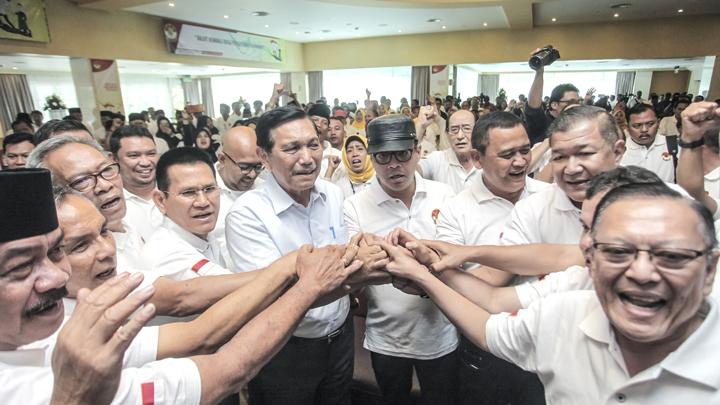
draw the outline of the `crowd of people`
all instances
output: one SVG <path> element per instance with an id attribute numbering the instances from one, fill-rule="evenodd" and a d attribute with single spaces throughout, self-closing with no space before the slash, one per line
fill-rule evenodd
<path id="1" fill-rule="evenodd" d="M 170 117 L 155 109 L 127 115 L 102 112 L 102 127 L 93 128 L 75 108 L 66 119 L 43 122 L 42 112 L 20 113 L 3 141 L 0 208 L 0 391 L 6 403 L 218 403 L 243 390 L 250 404 L 350 404 L 355 354 L 353 313 L 364 314 L 364 339 L 382 404 L 469 404 L 720 403 L 717 342 L 720 337 L 720 318 L 714 277 L 718 261 L 716 221 L 720 218 L 720 105 L 686 94 L 597 96 L 591 87 L 582 98 L 576 85 L 562 84 L 543 98 L 543 69 L 539 68 L 529 92 L 516 100 L 427 96 L 427 100 L 374 100 L 369 89 L 364 103 L 318 100 L 304 105 L 277 83 L 268 102 L 221 104 L 219 118 L 183 110 Z M 418 399 L 413 395 L 413 374 L 419 383 Z"/>

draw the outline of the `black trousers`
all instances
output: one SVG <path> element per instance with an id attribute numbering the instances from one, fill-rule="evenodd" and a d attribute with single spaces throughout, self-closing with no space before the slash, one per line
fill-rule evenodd
<path id="1" fill-rule="evenodd" d="M 293 336 L 283 348 L 265 365 L 254 379 L 248 385 L 250 405 L 350 405 L 350 386 L 352 381 L 354 358 L 354 333 L 351 314 L 348 318 L 340 329 L 342 333 L 332 338 L 320 339 L 307 339 Z"/>
<path id="2" fill-rule="evenodd" d="M 428 360 L 421 360 L 391 356 L 371 352 L 372 367 L 383 397 L 383 403 L 387 405 L 412 405 L 411 395 L 413 367 L 416 371 L 421 390 L 420 405 L 456 405 L 458 358 L 456 350 L 446 355 L 436 359 Z"/>
<path id="3" fill-rule="evenodd" d="M 528 372 L 477 347 L 473 343 L 461 336 L 459 348 L 460 365 L 459 390 L 460 405 L 545 405 L 544 388 L 536 374 Z"/>

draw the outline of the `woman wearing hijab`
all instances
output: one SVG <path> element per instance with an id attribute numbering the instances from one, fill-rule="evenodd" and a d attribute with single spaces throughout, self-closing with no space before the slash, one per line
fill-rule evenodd
<path id="1" fill-rule="evenodd" d="M 365 128 L 366 130 L 365 117 L 365 109 L 360 108 L 355 112 L 354 119 L 352 123 L 348 128 L 348 134 L 351 135 L 366 136 Z"/>
<path id="2" fill-rule="evenodd" d="M 375 171 L 370 157 L 367 151 L 367 141 L 364 136 L 351 135 L 346 138 L 343 146 L 341 160 L 342 164 L 336 169 L 332 175 L 331 181 L 341 189 L 346 198 L 364 189 L 375 181 Z"/>

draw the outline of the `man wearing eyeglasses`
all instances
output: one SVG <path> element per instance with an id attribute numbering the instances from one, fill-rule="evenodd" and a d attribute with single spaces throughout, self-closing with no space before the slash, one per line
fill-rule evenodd
<path id="1" fill-rule="evenodd" d="M 440 151 L 431 152 L 425 159 L 420 160 L 418 169 L 424 178 L 441 182 L 450 185 L 455 193 L 461 192 L 480 173 L 478 161 L 471 146 L 471 136 L 475 120 L 472 112 L 465 110 L 459 110 L 451 115 L 449 119 L 449 126 L 446 135 L 450 144 L 450 148 Z"/>
<path id="2" fill-rule="evenodd" d="M 264 181 L 260 176 L 264 168 L 257 154 L 257 138 L 253 128 L 242 126 L 228 129 L 226 133 L 222 135 L 222 146 L 218 153 L 218 160 L 215 164 L 217 185 L 220 189 L 220 210 L 213 234 L 223 246 L 223 252 L 227 252 L 225 233 L 225 220 L 235 200 L 246 192 L 261 186 Z M 232 261 L 229 255 L 225 259 L 228 268 L 232 268 Z"/>
<path id="3" fill-rule="evenodd" d="M 669 139 L 665 136 L 658 136 L 658 119 L 652 106 L 642 103 L 638 103 L 627 111 L 629 139 L 626 139 L 626 151 L 621 161 L 621 165 L 636 165 L 647 169 L 657 174 L 664 182 L 675 183 L 676 148 L 668 145 Z"/>
<path id="4" fill-rule="evenodd" d="M 143 249 L 141 259 L 151 270 L 162 276 L 180 280 L 201 276 L 230 274 L 224 259 L 223 246 L 211 234 L 218 218 L 220 199 L 220 191 L 216 183 L 213 165 L 207 154 L 193 147 L 181 147 L 167 152 L 159 159 L 157 167 L 157 189 L 154 193 L 154 201 L 164 218 L 162 223 L 149 239 Z"/>
<path id="5" fill-rule="evenodd" d="M 42 141 L 29 156 L 27 166 L 33 168 L 46 168 L 50 170 L 54 186 L 67 186 L 84 195 L 93 202 L 107 220 L 109 230 L 113 233 L 117 246 L 118 267 L 143 270 L 147 268 L 139 259 L 139 254 L 144 244 L 142 237 L 125 219 L 126 211 L 126 204 L 123 192 L 123 185 L 118 163 L 112 162 L 97 142 L 81 139 L 68 135 L 62 135 Z"/>
<path id="6" fill-rule="evenodd" d="M 544 385 L 548 402 L 562 404 L 595 403 L 717 403 L 720 399 L 720 382 L 717 377 L 718 352 L 715 347 L 720 335 L 720 324 L 717 301 L 709 296 L 718 259 L 717 241 L 710 213 L 697 202 L 687 199 L 662 184 L 623 185 L 610 192 L 599 202 L 590 231 L 593 246 L 584 252 L 595 289 L 557 294 L 536 301 L 528 308 L 517 312 L 491 315 L 453 291 L 431 274 L 425 266 L 416 264 L 397 247 L 387 248 L 393 260 L 386 268 L 396 276 L 410 278 L 420 285 L 458 327 L 479 346 L 529 371 L 538 373 Z"/>
<path id="7" fill-rule="evenodd" d="M 385 404 L 407 404 L 411 402 L 412 370 L 416 370 L 421 388 L 421 404 L 456 404 L 458 359 L 456 350 L 458 342 L 456 330 L 431 302 L 418 296 L 406 294 L 390 285 L 373 285 L 365 288 L 368 301 L 364 347 L 370 351 L 373 370 Z M 368 125 L 368 152 L 372 157 L 377 179 L 367 188 L 347 199 L 344 204 L 345 223 L 350 233 L 370 233 L 384 237 L 397 227 L 429 239 L 435 238 L 437 219 L 440 209 L 454 193 L 447 184 L 424 179 L 415 169 L 420 159 L 420 150 L 413 121 L 403 115 L 393 114 L 377 118 Z"/>

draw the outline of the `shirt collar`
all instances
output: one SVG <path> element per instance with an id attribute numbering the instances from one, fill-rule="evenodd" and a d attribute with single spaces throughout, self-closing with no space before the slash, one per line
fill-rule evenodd
<path id="1" fill-rule="evenodd" d="M 705 179 L 711 181 L 719 180 L 720 178 L 720 167 L 718 167 L 708 173 L 704 176 Z"/>
<path id="2" fill-rule="evenodd" d="M 20 366 L 45 367 L 50 366 L 51 349 L 54 347 L 54 343 L 57 339 L 57 335 L 69 318 L 66 316 L 63 321 L 63 324 L 52 334 L 48 337 L 20 347 L 15 350 L 9 351 L 0 351 L 0 363 L 4 363 L 9 365 Z"/>
<path id="3" fill-rule="evenodd" d="M 666 145 L 666 139 L 662 135 L 656 134 L 655 138 L 650 148 L 646 148 L 645 146 L 637 144 L 632 138 L 633 137 L 628 136 L 626 140 L 627 148 L 635 150 L 636 149 L 649 149 L 656 146 L 661 146 Z"/>
<path id="4" fill-rule="evenodd" d="M 459 161 L 456 154 L 452 148 L 447 149 L 442 152 L 446 154 L 446 159 L 450 165 L 455 166 L 460 166 L 462 169 L 462 166 Z"/>
<path id="5" fill-rule="evenodd" d="M 180 237 L 183 240 L 187 242 L 200 252 L 203 252 L 207 250 L 209 246 L 209 242 L 191 233 L 184 229 L 169 218 L 165 215 L 163 222 L 164 227 Z"/>
<path id="6" fill-rule="evenodd" d="M 580 209 L 575 206 L 565 192 L 561 189 L 555 183 L 552 184 L 554 196 L 553 196 L 555 203 L 553 204 L 555 209 L 562 211 L 574 211 L 579 213 Z"/>
<path id="7" fill-rule="evenodd" d="M 154 201 L 152 200 L 149 201 L 142 198 L 130 192 L 124 188 L 123 187 L 123 192 L 125 200 L 132 200 L 147 204 L 153 204 L 154 206 Z"/>
<path id="8" fill-rule="evenodd" d="M 378 206 L 387 201 L 391 201 L 396 199 L 396 198 L 389 196 L 385 191 L 380 184 L 380 181 L 374 181 L 369 187 L 369 189 L 372 194 L 373 200 Z M 413 198 L 413 202 L 418 194 L 423 194 L 427 193 L 427 185 L 426 180 L 415 170 L 414 175 L 416 184 L 415 187 L 415 192 Z"/>
<path id="9" fill-rule="evenodd" d="M 494 199 L 500 199 L 505 200 L 505 199 L 496 195 L 490 191 L 484 183 L 482 169 L 480 175 L 473 179 L 469 187 L 470 191 L 477 202 L 480 203 Z M 530 194 L 538 191 L 538 188 L 531 178 L 526 177 L 526 182 L 519 200 L 520 200 L 526 197 Z"/>
<path id="10" fill-rule="evenodd" d="M 272 174 L 268 177 L 263 188 L 267 194 L 275 214 L 278 215 L 294 205 L 301 206 L 279 185 Z M 324 202 L 327 198 L 327 194 L 322 180 L 318 177 L 311 191 L 310 202 L 309 207 L 317 198 L 322 198 Z"/>

